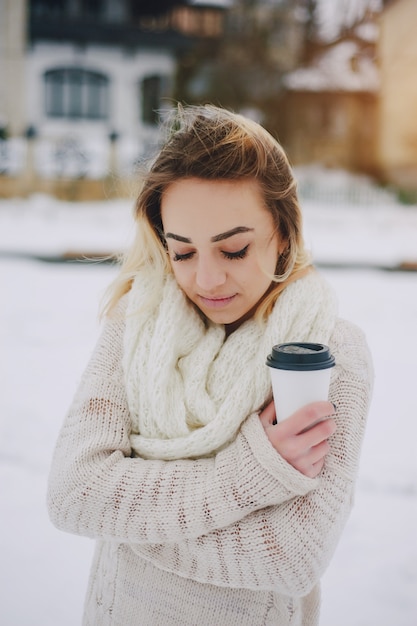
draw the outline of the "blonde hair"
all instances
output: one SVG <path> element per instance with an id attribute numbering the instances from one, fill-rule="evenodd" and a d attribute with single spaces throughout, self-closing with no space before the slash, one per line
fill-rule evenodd
<path id="1" fill-rule="evenodd" d="M 123 258 L 119 275 L 109 288 L 103 314 L 109 314 L 123 295 L 128 292 L 137 273 L 144 268 L 160 277 L 172 271 L 167 257 L 160 210 L 162 194 L 171 183 L 180 179 L 197 178 L 208 180 L 255 180 L 259 185 L 265 201 L 265 205 L 272 215 L 277 232 L 287 246 L 277 260 L 276 274 L 270 279 L 277 284 L 270 289 L 259 305 L 255 316 L 268 316 L 279 294 L 286 285 L 308 272 L 311 262 L 302 238 L 302 217 L 296 190 L 296 183 L 286 155 L 280 144 L 260 125 L 240 115 L 212 105 L 182 107 L 178 105 L 165 124 L 165 142 L 145 176 L 142 187 L 136 202 L 134 214 L 136 227 L 133 243 Z"/>

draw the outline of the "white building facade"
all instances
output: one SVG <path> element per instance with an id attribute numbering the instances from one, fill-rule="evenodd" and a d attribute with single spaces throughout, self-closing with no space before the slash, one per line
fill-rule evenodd
<path id="1" fill-rule="evenodd" d="M 118 173 L 128 173 L 138 160 L 147 154 L 158 138 L 158 124 L 161 114 L 172 106 L 172 88 L 178 56 L 193 45 L 202 36 L 218 36 L 224 6 L 223 2 L 170 2 L 162 0 L 149 3 L 131 0 L 0 0 L 0 71 L 3 78 L 0 82 L 0 130 L 3 148 L 0 152 L 0 173 L 16 175 L 25 164 L 25 146 L 28 140 L 33 144 L 33 160 L 37 175 L 54 178 L 58 176 L 100 178 L 111 168 L 116 167 Z M 211 25 L 212 31 L 205 32 L 205 25 Z M 199 25 L 190 30 L 189 24 Z"/>

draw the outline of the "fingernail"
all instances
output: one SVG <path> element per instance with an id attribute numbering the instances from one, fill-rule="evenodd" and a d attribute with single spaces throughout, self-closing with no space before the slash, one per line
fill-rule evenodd
<path id="1" fill-rule="evenodd" d="M 337 412 L 337 405 L 333 402 L 331 402 L 331 403 L 334 408 L 335 412 Z"/>

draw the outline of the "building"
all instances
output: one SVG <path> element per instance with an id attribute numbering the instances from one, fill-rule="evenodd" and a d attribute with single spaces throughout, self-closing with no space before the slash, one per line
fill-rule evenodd
<path id="1" fill-rule="evenodd" d="M 340 168 L 377 175 L 377 154 L 379 74 L 376 58 L 376 45 L 378 34 L 375 15 L 354 26 L 353 31 L 333 42 L 319 46 L 310 64 L 288 74 L 284 79 L 287 90 L 280 104 L 282 117 L 280 137 L 294 164 L 320 163 L 330 168 Z"/>
<path id="2" fill-rule="evenodd" d="M 129 174 L 137 161 L 147 155 L 158 139 L 158 123 L 163 112 L 171 107 L 172 86 L 178 59 L 203 38 L 215 39 L 221 35 L 225 2 L 212 0 L 155 0 L 148 2 L 137 0 L 0 0 L 0 136 L 9 138 L 0 151 L 0 171 L 11 177 L 19 177 L 23 169 L 31 179 L 51 180 L 60 179 L 102 179 L 111 171 L 123 176 Z"/>
<path id="3" fill-rule="evenodd" d="M 417 23 L 417 3 L 413 0 L 393 0 L 385 3 L 385 7 L 380 17 L 380 36 L 378 46 L 378 53 L 380 64 L 381 81 L 379 115 L 378 153 L 380 170 L 384 181 L 395 185 L 406 191 L 417 192 L 417 83 L 416 79 L 417 57 L 417 41 L 414 28 Z"/>

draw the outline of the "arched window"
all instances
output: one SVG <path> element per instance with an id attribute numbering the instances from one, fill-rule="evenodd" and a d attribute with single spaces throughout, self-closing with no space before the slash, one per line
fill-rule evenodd
<path id="1" fill-rule="evenodd" d="M 108 115 L 108 78 L 103 74 L 79 68 L 60 68 L 47 71 L 45 75 L 45 107 L 47 116 L 74 119 L 106 119 Z"/>

